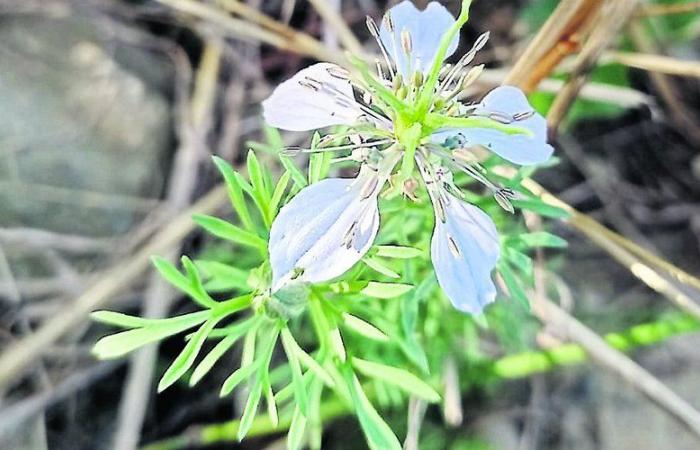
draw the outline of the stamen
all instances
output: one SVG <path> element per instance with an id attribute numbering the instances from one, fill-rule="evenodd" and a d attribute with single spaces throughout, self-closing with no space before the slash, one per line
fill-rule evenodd
<path id="1" fill-rule="evenodd" d="M 438 89 L 438 92 L 441 92 L 448 88 L 449 86 L 460 71 L 473 61 L 478 51 L 482 49 L 488 40 L 490 35 L 488 31 L 478 37 L 471 49 L 460 58 L 460 59 L 450 71 L 443 82 Z"/>
<path id="2" fill-rule="evenodd" d="M 511 124 L 513 121 L 513 116 L 505 113 L 496 111 L 493 111 L 489 113 L 487 117 L 497 122 L 504 124 Z"/>
<path id="3" fill-rule="evenodd" d="M 501 208 L 508 212 L 512 214 L 515 212 L 513 206 L 507 196 L 503 193 L 503 189 L 494 192 L 494 198 Z"/>
<path id="4" fill-rule="evenodd" d="M 476 180 L 485 186 L 493 192 L 497 192 L 500 188 L 486 178 L 481 174 L 469 163 L 457 158 L 462 155 L 453 155 L 446 151 L 441 146 L 430 145 L 429 147 L 431 151 L 449 162 L 454 166 L 463 171 Z"/>
<path id="5" fill-rule="evenodd" d="M 380 32 L 374 20 L 370 16 L 366 16 L 366 24 L 368 29 L 370 33 L 374 38 L 380 50 L 385 61 L 391 76 L 393 78 L 395 74 L 393 66 L 391 61 L 388 55 L 388 51 L 381 40 L 380 36 Z M 383 76 L 379 77 L 383 79 Z"/>
<path id="6" fill-rule="evenodd" d="M 331 66 L 333 67 L 328 67 L 326 70 L 331 76 L 345 81 L 349 81 L 350 79 L 350 72 L 347 70 L 341 67 L 335 66 Z"/>
<path id="7" fill-rule="evenodd" d="M 412 40 L 410 32 L 408 29 L 404 28 L 401 32 L 401 37 L 400 35 L 401 42 L 401 46 L 407 61 L 407 74 L 412 73 L 412 64 L 413 62 L 411 57 L 412 49 Z"/>
<path id="8" fill-rule="evenodd" d="M 375 59 L 375 63 L 378 77 L 380 80 L 384 80 L 386 79 L 384 75 L 381 63 L 379 60 L 380 59 Z"/>
<path id="9" fill-rule="evenodd" d="M 390 12 L 388 10 L 383 17 L 383 22 L 385 26 L 390 33 L 393 33 L 395 28 L 394 29 L 394 24 L 393 19 Z"/>
<path id="10" fill-rule="evenodd" d="M 309 153 L 332 152 L 346 150 L 351 150 L 357 148 L 373 147 L 374 146 L 387 144 L 392 142 L 391 138 L 380 140 L 370 141 L 358 144 L 354 143 L 330 147 L 303 148 L 299 146 L 289 146 L 282 149 L 281 153 L 286 156 L 294 156 L 300 153 Z"/>
<path id="11" fill-rule="evenodd" d="M 517 113 L 513 115 L 513 119 L 516 121 L 521 121 L 526 120 L 530 118 L 535 115 L 535 112 L 536 111 L 532 110 L 530 111 Z"/>

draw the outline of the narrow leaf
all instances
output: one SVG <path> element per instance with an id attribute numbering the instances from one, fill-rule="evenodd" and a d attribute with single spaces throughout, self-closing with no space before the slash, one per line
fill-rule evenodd
<path id="1" fill-rule="evenodd" d="M 223 397 L 228 395 L 243 381 L 251 377 L 257 370 L 260 365 L 260 359 L 250 364 L 241 367 L 233 372 L 224 382 L 220 391 L 220 396 Z"/>
<path id="2" fill-rule="evenodd" d="M 413 289 L 413 285 L 398 283 L 387 283 L 371 281 L 366 287 L 361 290 L 361 293 L 367 296 L 383 299 L 388 299 L 398 297 Z"/>
<path id="3" fill-rule="evenodd" d="M 252 386 L 241 418 L 237 434 L 237 438 L 240 442 L 244 439 L 250 429 L 258 409 L 259 404 L 262 393 L 262 379 L 258 378 L 254 382 Z"/>
<path id="4" fill-rule="evenodd" d="M 365 257 L 362 261 L 368 266 L 374 270 L 388 277 L 397 279 L 400 278 L 400 275 L 384 264 L 384 262 L 378 258 L 372 257 Z"/>
<path id="5" fill-rule="evenodd" d="M 308 399 L 302 376 L 302 373 L 299 361 L 293 345 L 290 341 L 294 341 L 288 328 L 286 327 L 282 329 L 281 334 L 283 347 L 287 356 L 292 373 L 292 381 L 296 403 L 302 412 L 306 417 L 308 409 Z"/>
<path id="6" fill-rule="evenodd" d="M 289 182 L 291 176 L 289 171 L 285 171 L 285 172 L 280 178 L 276 186 L 271 199 L 269 208 L 271 217 L 274 218 L 277 214 L 282 198 Z"/>
<path id="7" fill-rule="evenodd" d="M 380 416 L 367 398 L 359 382 L 351 369 L 347 368 L 343 371 L 346 384 L 352 398 L 355 411 L 369 445 L 371 449 L 386 450 L 401 450 L 402 447 L 392 430 Z"/>
<path id="8" fill-rule="evenodd" d="M 420 256 L 423 252 L 420 250 L 412 247 L 400 246 L 391 246 L 387 245 L 385 246 L 378 246 L 376 254 L 377 256 L 393 258 L 404 259 L 414 258 Z"/>
<path id="9" fill-rule="evenodd" d="M 280 155 L 280 160 L 283 166 L 291 175 L 292 179 L 298 190 L 302 189 L 308 185 L 306 178 L 301 171 L 288 156 Z"/>
<path id="10" fill-rule="evenodd" d="M 191 279 L 185 276 L 172 264 L 165 258 L 155 256 L 151 258 L 154 265 L 163 278 L 179 290 L 185 293 L 197 303 L 206 308 L 211 308 L 213 301 L 208 295 L 202 297 L 202 292 L 197 287 L 193 286 Z"/>
<path id="11" fill-rule="evenodd" d="M 193 220 L 199 225 L 212 234 L 223 239 L 229 240 L 233 242 L 255 248 L 261 251 L 265 255 L 267 251 L 267 242 L 255 234 L 244 230 L 224 220 L 210 216 L 197 214 L 193 216 Z"/>
<path id="12" fill-rule="evenodd" d="M 432 403 L 440 401 L 440 395 L 429 385 L 416 376 L 406 370 L 382 364 L 357 358 L 352 358 L 352 363 L 355 368 L 366 376 L 372 378 L 382 381 L 400 388 L 410 394 Z"/>
<path id="13" fill-rule="evenodd" d="M 206 340 L 208 334 L 224 316 L 222 315 L 210 319 L 204 323 L 186 345 L 183 350 L 168 368 L 162 377 L 158 384 L 158 393 L 162 392 L 182 377 L 193 364 L 203 345 Z"/>
<path id="14" fill-rule="evenodd" d="M 370 339 L 381 342 L 389 342 L 389 337 L 373 325 L 355 316 L 345 312 L 342 316 L 345 326 L 359 334 Z"/>
<path id="15" fill-rule="evenodd" d="M 236 212 L 245 228 L 250 231 L 256 230 L 252 219 L 242 192 L 242 188 L 235 174 L 235 172 L 228 162 L 214 155 L 213 157 L 214 162 L 224 178 L 227 187 L 227 191 L 233 208 Z"/>
<path id="16" fill-rule="evenodd" d="M 143 328 L 139 328 L 122 332 L 104 337 L 97 342 L 91 351 L 100 359 L 110 359 L 120 357 L 144 345 L 161 340 L 167 337 L 181 332 L 191 328 L 207 320 L 210 314 L 209 310 L 185 315 L 176 318 L 164 320 L 163 322 Z"/>

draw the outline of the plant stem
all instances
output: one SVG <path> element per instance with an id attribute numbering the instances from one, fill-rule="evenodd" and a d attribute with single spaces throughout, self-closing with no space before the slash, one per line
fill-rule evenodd
<path id="1" fill-rule="evenodd" d="M 471 379 L 470 382 L 480 384 L 495 379 L 519 379 L 538 373 L 547 372 L 562 366 L 570 366 L 584 362 L 589 358 L 581 346 L 574 344 L 564 344 L 551 349 L 540 351 L 529 351 L 506 356 L 493 361 L 486 361 L 477 365 L 478 379 Z M 623 331 L 605 335 L 604 339 L 609 345 L 618 350 L 628 352 L 636 348 L 647 346 L 662 342 L 672 337 L 700 330 L 700 321 L 688 314 L 676 314 L 667 318 L 634 326 Z M 234 442 L 240 421 L 234 420 L 226 422 L 189 428 L 181 435 L 152 443 L 142 448 L 142 450 L 179 450 L 224 442 Z M 291 416 L 281 417 L 277 428 L 273 427 L 267 415 L 259 415 L 253 422 L 247 437 L 263 436 L 286 431 L 291 423 Z M 321 403 L 320 414 L 322 421 L 327 421 L 350 414 L 351 410 L 345 403 L 334 396 Z"/>

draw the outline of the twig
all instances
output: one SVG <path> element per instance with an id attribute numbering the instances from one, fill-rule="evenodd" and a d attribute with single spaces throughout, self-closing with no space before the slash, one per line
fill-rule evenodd
<path id="1" fill-rule="evenodd" d="M 602 338 L 558 306 L 545 298 L 534 301 L 533 310 L 540 320 L 555 327 L 568 338 L 578 344 L 597 362 L 618 375 L 676 418 L 692 432 L 700 438 L 700 413 L 687 402 L 672 391 L 663 383 L 620 351 L 614 349 Z"/>
<path id="2" fill-rule="evenodd" d="M 362 56 L 364 53 L 363 47 L 338 11 L 333 7 L 333 3 L 326 0 L 308 0 L 324 20 L 327 26 L 334 30 L 343 46 L 346 49 L 357 56 Z"/>
<path id="3" fill-rule="evenodd" d="M 660 16 L 678 14 L 691 13 L 700 10 L 700 1 L 693 1 L 695 2 L 667 4 L 645 4 L 640 6 L 635 13 L 635 15 L 642 17 Z"/>
<path id="4" fill-rule="evenodd" d="M 51 248 L 69 253 L 98 253 L 111 251 L 114 245 L 114 241 L 110 239 L 93 238 L 79 235 L 64 234 L 36 228 L 0 228 L 0 242 L 11 244 L 29 244 L 34 247 Z"/>
<path id="5" fill-rule="evenodd" d="M 16 427 L 36 416 L 55 404 L 67 398 L 73 394 L 88 387 L 108 375 L 123 363 L 122 361 L 99 362 L 91 367 L 69 375 L 55 387 L 48 389 L 17 403 L 4 408 L 0 412 L 0 443 L 5 435 L 14 431 Z"/>
<path id="6" fill-rule="evenodd" d="M 222 51 L 220 42 L 214 39 L 205 45 L 195 82 L 194 92 L 190 101 L 184 103 L 180 116 L 182 121 L 181 142 L 176 154 L 168 190 L 167 204 L 174 211 L 181 210 L 188 205 L 195 186 L 197 168 L 210 124 L 211 112 L 215 97 Z M 119 411 L 118 425 L 114 435 L 113 450 L 132 450 L 137 448 L 152 386 L 154 367 L 159 348 L 155 345 L 140 350 L 131 357 L 129 370 Z M 166 316 L 173 298 L 173 291 L 166 281 L 157 274 L 153 273 L 145 290 L 142 317 L 159 318 Z M 178 256 L 178 246 L 174 245 L 165 252 L 168 259 L 175 263 Z M 184 78 L 186 86 L 190 76 Z"/>
<path id="7" fill-rule="evenodd" d="M 220 185 L 210 191 L 189 209 L 176 217 L 157 234 L 138 252 L 119 262 L 80 296 L 67 304 L 66 308 L 44 323 L 35 333 L 16 342 L 7 348 L 0 356 L 0 392 L 6 390 L 17 378 L 26 367 L 31 364 L 46 351 L 48 346 L 79 324 L 83 323 L 91 311 L 106 304 L 116 294 L 122 291 L 129 283 L 143 275 L 149 266 L 151 255 L 161 253 L 185 237 L 195 227 L 190 217 L 194 214 L 210 214 L 225 204 L 227 198 L 225 187 Z"/>
<path id="8" fill-rule="evenodd" d="M 548 76 L 564 57 L 576 50 L 585 33 L 584 31 L 601 6 L 603 2 L 599 0 L 573 0 L 560 2 L 555 10 L 528 45 L 524 53 L 520 56 L 504 81 L 505 84 L 519 85 L 524 91 L 530 91 L 536 88 L 540 81 Z"/>
<path id="9" fill-rule="evenodd" d="M 551 128 L 550 131 L 556 131 L 572 105 L 582 87 L 585 83 L 590 72 L 603 52 L 610 44 L 632 15 L 640 0 L 610 0 L 607 6 L 600 11 L 596 24 L 575 60 L 573 69 L 566 84 L 556 97 L 547 115 L 547 121 Z"/>
<path id="10" fill-rule="evenodd" d="M 689 61 L 657 54 L 648 53 L 630 52 L 610 51 L 603 54 L 600 62 L 612 62 L 621 64 L 630 67 L 648 71 L 678 76 L 700 78 L 700 63 L 696 61 Z"/>

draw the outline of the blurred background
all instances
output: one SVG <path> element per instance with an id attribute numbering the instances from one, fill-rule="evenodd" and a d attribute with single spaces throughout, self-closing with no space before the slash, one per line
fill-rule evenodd
<path id="1" fill-rule="evenodd" d="M 203 435 L 204 424 L 224 424 L 240 414 L 240 404 L 218 397 L 218 386 L 228 368 L 193 390 L 180 385 L 156 396 L 154 384 L 182 345 L 171 341 L 129 359 L 98 363 L 89 350 L 106 329 L 89 323 L 87 312 L 104 307 L 156 317 L 182 310 L 183 299 L 150 272 L 149 255 L 197 254 L 204 242 L 189 220 L 191 212 L 230 213 L 210 158 L 214 153 L 236 165 L 244 160 L 249 140 L 264 140 L 259 104 L 277 83 L 318 59 L 340 59 L 350 31 L 370 53 L 375 48 L 364 25 L 366 14 L 378 20 L 391 2 L 372 0 L 0 0 L 0 449 L 133 449 L 156 442 L 152 449 L 199 448 L 284 449 L 284 436 L 268 432 L 239 444 L 223 425 Z M 630 357 L 689 404 L 700 408 L 700 353 L 696 303 L 700 291 L 669 263 L 692 275 L 700 272 L 700 1 L 476 0 L 461 39 L 459 55 L 484 31 L 492 32 L 489 43 L 476 59 L 488 69 L 473 91 L 477 95 L 504 81 L 530 90 L 532 104 L 549 119 L 560 164 L 540 170 L 534 178 L 562 200 L 662 259 L 629 251 L 671 275 L 658 281 L 604 239 L 594 224 L 555 222 L 553 231 L 569 240 L 569 248 L 548 259 L 548 266 L 559 275 L 561 306 L 601 336 L 684 310 L 688 315 L 677 335 L 631 352 Z M 422 427 L 420 449 L 700 449 L 699 429 L 681 425 L 669 408 L 647 399 L 635 381 L 608 366 L 588 362 L 457 391 L 450 412 L 429 407 Z M 324 449 L 357 449 L 366 446 L 354 417 L 340 417 L 326 425 Z M 533 331 L 534 343 L 545 349 L 571 338 L 546 325 Z M 396 430 L 405 429 L 405 408 L 382 411 Z M 306 142 L 307 136 L 285 134 L 288 145 Z M 455 14 L 460 2 L 442 1 Z M 484 349 L 500 356 L 510 349 Z M 260 157 L 274 166 L 274 154 Z M 514 343 L 514 351 L 530 348 Z"/>

